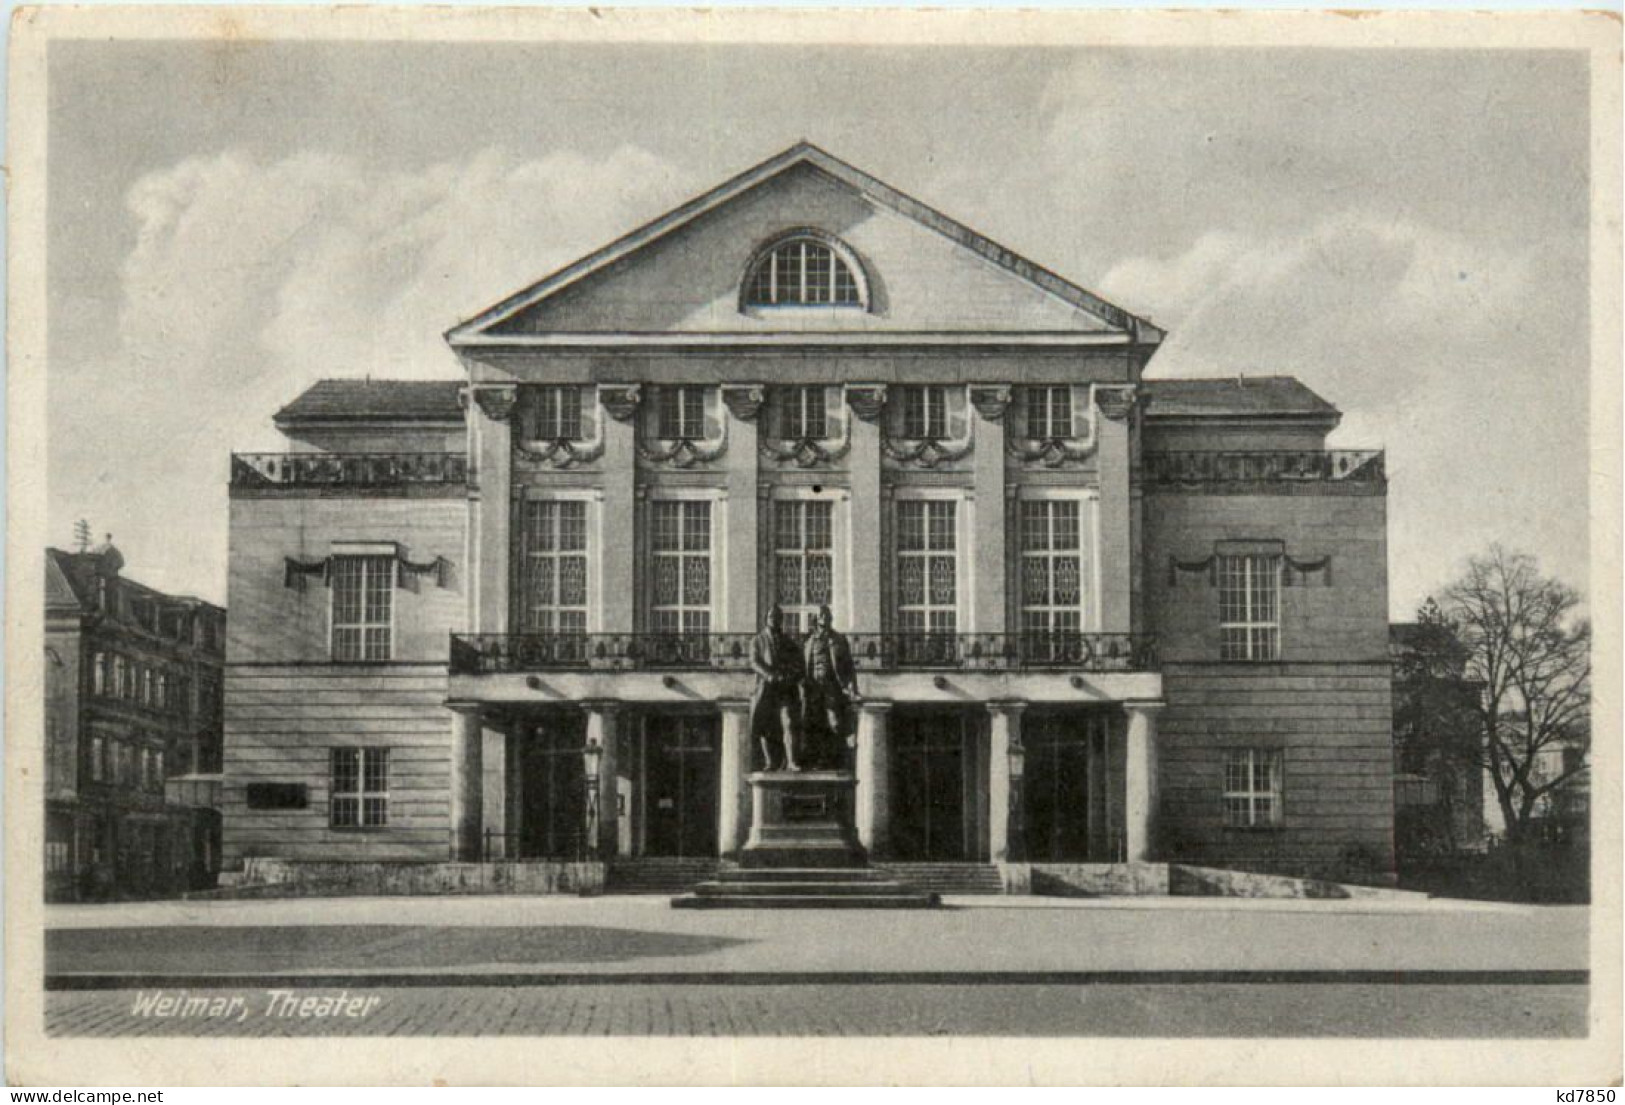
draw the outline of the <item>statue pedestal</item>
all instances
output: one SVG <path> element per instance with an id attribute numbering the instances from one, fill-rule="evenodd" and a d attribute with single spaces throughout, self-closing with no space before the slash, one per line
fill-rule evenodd
<path id="1" fill-rule="evenodd" d="M 857 838 L 855 823 L 855 776 L 850 771 L 817 771 L 787 772 L 755 772 L 746 777 L 752 794 L 752 821 L 748 839 L 739 856 L 741 868 L 833 868 L 866 866 L 866 855 Z"/>

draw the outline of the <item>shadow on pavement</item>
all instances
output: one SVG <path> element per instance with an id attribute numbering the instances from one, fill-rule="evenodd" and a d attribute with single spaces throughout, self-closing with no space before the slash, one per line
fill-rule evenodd
<path id="1" fill-rule="evenodd" d="M 247 972 L 338 969 L 396 969 L 575 963 L 613 963 L 647 958 L 702 955 L 750 942 L 733 938 L 590 926 L 315 925 L 262 927 L 241 926 L 96 928 L 47 930 L 46 972 Z"/>

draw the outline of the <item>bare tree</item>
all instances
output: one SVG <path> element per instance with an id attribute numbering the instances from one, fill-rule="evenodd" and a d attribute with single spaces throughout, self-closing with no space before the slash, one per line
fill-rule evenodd
<path id="1" fill-rule="evenodd" d="M 1585 770 L 1590 738 L 1590 624 L 1577 614 L 1579 594 L 1560 581 L 1542 575 L 1534 558 L 1495 545 L 1484 555 L 1470 559 L 1465 574 L 1445 591 L 1443 606 L 1467 650 L 1464 675 L 1481 686 L 1479 710 L 1483 733 L 1482 752 L 1511 841 L 1524 840 L 1542 800 Z"/>

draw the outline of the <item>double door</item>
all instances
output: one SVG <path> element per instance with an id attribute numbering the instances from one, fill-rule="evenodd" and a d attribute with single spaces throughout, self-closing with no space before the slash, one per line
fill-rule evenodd
<path id="1" fill-rule="evenodd" d="M 968 751 L 969 720 L 962 711 L 898 711 L 894 714 L 891 737 L 891 840 L 896 859 L 907 861 L 959 861 L 969 858 L 967 812 L 965 798 Z"/>
<path id="2" fill-rule="evenodd" d="M 719 794 L 720 719 L 715 715 L 651 714 L 644 721 L 644 813 L 646 820 L 644 855 L 689 858 L 717 856 L 717 817 Z"/>

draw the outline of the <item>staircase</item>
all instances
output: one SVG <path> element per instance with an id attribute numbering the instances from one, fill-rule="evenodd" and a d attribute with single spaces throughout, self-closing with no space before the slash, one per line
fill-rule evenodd
<path id="1" fill-rule="evenodd" d="M 683 892 L 695 884 L 714 877 L 721 866 L 716 858 L 639 857 L 616 859 L 609 862 L 604 891 L 608 894 L 650 894 L 671 895 Z"/>
<path id="2" fill-rule="evenodd" d="M 944 895 L 999 895 L 1005 892 L 998 869 L 994 864 L 963 862 L 881 862 L 873 865 L 875 869 L 904 884 L 919 890 Z"/>
<path id="3" fill-rule="evenodd" d="M 691 893 L 672 898 L 672 907 L 687 909 L 908 909 L 932 908 L 940 904 L 939 895 L 911 887 L 876 869 L 859 867 L 843 868 L 751 868 L 725 867 L 718 871 L 715 879 L 695 884 Z"/>

